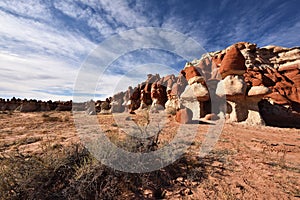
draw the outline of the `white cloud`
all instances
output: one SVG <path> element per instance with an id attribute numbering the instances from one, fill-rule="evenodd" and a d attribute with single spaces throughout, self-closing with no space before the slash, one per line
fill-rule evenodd
<path id="1" fill-rule="evenodd" d="M 1 84 L 0 93 L 6 97 L 11 97 L 13 96 L 25 98 L 34 98 L 47 100 L 52 99 L 68 100 L 72 98 L 72 91 L 77 71 L 81 63 L 88 54 L 96 45 L 92 42 L 78 34 L 62 29 L 56 29 L 49 24 L 26 18 L 19 17 L 0 11 L 0 69 L 1 73 L 0 86 Z"/>
<path id="2" fill-rule="evenodd" d="M 45 20 L 48 21 L 52 18 L 50 10 L 48 6 L 44 4 L 41 0 L 4 0 L 0 1 L 0 8 L 2 8 L 13 13 L 15 13 L 21 16 L 26 17 L 32 18 Z"/>
<path id="3" fill-rule="evenodd" d="M 73 86 L 79 66 L 90 51 L 96 48 L 96 44 L 86 37 L 94 37 L 102 40 L 122 31 L 139 27 L 159 26 L 184 33 L 201 43 L 205 47 L 211 50 L 223 49 L 227 45 L 243 40 L 260 43 L 260 45 L 275 44 L 295 44 L 299 39 L 297 34 L 300 30 L 299 17 L 282 24 L 275 22 L 283 18 L 285 12 L 264 13 L 260 10 L 267 10 L 275 2 L 254 5 L 248 8 L 243 8 L 243 4 L 236 2 L 233 7 L 227 0 L 216 6 L 216 10 L 225 11 L 227 6 L 241 9 L 233 15 L 221 13 L 215 16 L 206 15 L 211 12 L 212 7 L 201 7 L 201 12 L 195 12 L 196 8 L 190 11 L 198 16 L 177 12 L 189 9 L 190 4 L 177 2 L 173 4 L 165 3 L 159 4 L 166 6 L 166 12 L 155 10 L 147 10 L 148 2 L 138 1 L 131 2 L 120 0 L 68 0 L 64 1 L 20 0 L 2 0 L 0 5 L 0 93 L 6 96 L 18 96 L 45 99 L 53 98 L 70 99 Z M 118 91 L 118 85 L 125 89 L 130 85 L 135 85 L 146 78 L 146 73 L 169 73 L 169 71 L 151 66 L 145 68 L 144 64 L 151 62 L 171 66 L 183 60 L 159 52 L 151 51 L 148 58 L 131 55 L 126 55 L 116 62 L 120 66 L 109 68 L 106 72 L 103 80 L 97 90 L 97 94 L 111 95 L 116 87 Z M 185 41 L 173 39 L 173 43 L 157 37 L 146 37 L 137 30 L 135 37 L 127 41 L 128 45 L 136 46 L 142 42 L 145 48 L 155 44 L 162 49 L 171 49 L 179 43 L 183 44 Z M 121 40 L 115 43 L 106 44 L 110 48 L 91 54 L 91 66 L 101 56 L 106 61 L 123 51 Z M 283 1 L 276 9 L 283 11 L 288 3 Z M 191 48 L 181 48 L 182 53 L 190 55 Z M 88 72 L 85 77 L 89 80 L 95 75 Z M 198 53 L 192 59 L 200 57 L 203 52 L 200 48 Z M 99 64 L 91 70 L 103 70 Z M 86 30 L 78 26 L 82 24 Z"/>
<path id="4" fill-rule="evenodd" d="M 289 27 L 282 29 L 280 29 L 275 32 L 268 32 L 264 34 L 263 34 L 261 39 L 258 39 L 258 42 L 262 45 L 260 46 L 273 45 L 289 45 L 290 47 L 294 45 L 296 40 L 297 42 L 298 40 L 298 44 L 300 44 L 299 34 L 300 30 L 300 22 L 297 22 L 297 23 Z"/>
<path id="5" fill-rule="evenodd" d="M 14 96 L 24 98 L 36 98 L 45 100 L 54 99 L 70 100 L 73 97 L 69 94 L 65 95 L 61 95 L 63 91 L 69 91 L 70 94 L 73 89 L 73 85 L 77 72 L 78 71 L 68 64 L 61 61 L 55 60 L 50 57 L 37 57 L 35 56 L 26 58 L 15 55 L 0 53 L 0 70 L 1 74 L 0 85 L 1 85 L 0 92 L 3 96 L 10 97 Z"/>
<path id="6" fill-rule="evenodd" d="M 106 10 L 111 17 L 120 24 L 122 24 L 126 26 L 127 27 L 132 28 L 142 26 L 147 26 L 149 25 L 148 20 L 146 17 L 135 11 L 129 5 L 127 1 L 119 0 L 113 0 L 115 1 L 107 0 L 102 0 L 100 3 L 102 8 Z"/>
<path id="7" fill-rule="evenodd" d="M 85 22 L 88 26 L 92 28 L 96 28 L 100 34 L 104 36 L 108 36 L 116 32 L 115 31 L 108 23 L 106 18 L 105 20 L 105 16 L 104 13 L 98 13 L 93 10 L 95 8 L 92 8 L 89 4 L 93 2 L 89 2 L 68 0 L 64 1 L 59 0 L 55 0 L 53 4 L 55 8 L 59 10 L 64 14 L 74 19 L 75 20 L 81 20 Z M 81 5 L 83 6 L 79 6 L 79 2 Z M 99 2 L 98 5 L 99 7 Z"/>
<path id="8" fill-rule="evenodd" d="M 58 55 L 67 58 L 71 59 L 78 62 L 79 55 L 87 55 L 91 49 L 93 49 L 96 45 L 79 35 L 71 32 L 65 31 L 60 31 L 51 27 L 46 24 L 41 23 L 36 21 L 25 19 L 15 17 L 4 12 L 0 11 L 0 37 L 1 47 L 6 47 L 9 51 L 14 52 L 22 52 L 22 54 L 31 54 L 33 50 L 33 52 L 41 54 L 45 54 Z"/>
<path id="9" fill-rule="evenodd" d="M 94 28 L 104 37 L 107 37 L 113 34 L 118 33 L 125 30 L 129 28 L 134 28 L 142 26 L 149 26 L 150 22 L 148 18 L 143 15 L 143 13 L 139 12 L 141 4 L 140 6 L 139 2 L 133 9 L 127 1 L 117 0 L 114 1 L 106 0 L 99 1 L 95 0 L 86 1 L 76 0 L 77 1 L 69 0 L 65 1 L 55 0 L 54 3 L 54 7 L 59 10 L 64 14 L 76 20 L 83 20 L 89 27 Z M 152 19 L 151 23 L 154 23 Z"/>
<path id="10" fill-rule="evenodd" d="M 90 18 L 92 14 L 91 10 L 82 8 L 76 4 L 76 1 L 71 0 L 67 0 L 61 1 L 59 0 L 55 0 L 53 4 L 55 8 L 59 10 L 66 15 L 76 19 L 86 19 Z"/>

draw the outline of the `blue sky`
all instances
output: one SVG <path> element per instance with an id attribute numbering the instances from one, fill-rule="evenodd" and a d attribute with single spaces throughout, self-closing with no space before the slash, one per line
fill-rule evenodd
<path id="1" fill-rule="evenodd" d="M 138 1 L 132 0 L 128 1 L 122 0 L 91 0 L 87 1 L 73 0 L 1 0 L 0 5 L 0 96 L 8 98 L 14 96 L 24 98 L 51 99 L 55 100 L 59 99 L 64 100 L 72 99 L 72 93 L 77 74 L 82 64 L 91 51 L 95 49 L 99 43 L 112 36 L 127 30 L 142 27 L 158 27 L 178 31 L 192 38 L 198 42 L 208 51 L 213 51 L 223 49 L 236 42 L 247 41 L 263 46 L 271 44 L 289 47 L 300 45 L 300 39 L 299 35 L 300 29 L 300 2 L 296 0 L 284 1 L 260 1 L 248 0 L 233 1 L 225 0 L 221 1 L 211 0 L 186 1 L 176 0 L 142 0 Z M 124 55 L 122 59 L 114 63 L 121 68 L 110 71 L 108 81 L 116 82 L 122 75 L 122 71 L 129 65 L 136 66 L 142 66 L 143 71 L 156 73 L 157 68 L 153 67 L 146 68 L 145 63 L 160 63 L 164 66 L 157 73 L 165 74 L 170 72 L 169 66 L 174 67 L 175 71 L 181 68 L 184 60 L 177 56 L 160 51 L 142 50 L 128 55 Z M 115 88 L 108 86 L 96 91 L 96 97 L 104 97 L 110 95 Z M 130 78 L 122 84 L 123 88 L 136 83 Z"/>

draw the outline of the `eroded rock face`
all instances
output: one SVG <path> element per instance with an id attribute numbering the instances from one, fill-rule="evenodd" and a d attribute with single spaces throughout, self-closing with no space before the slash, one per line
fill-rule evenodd
<path id="1" fill-rule="evenodd" d="M 260 107 L 258 107 L 258 103 L 265 99 L 272 104 L 280 106 L 288 106 L 292 110 L 300 110 L 299 91 L 300 81 L 299 56 L 300 48 L 286 48 L 275 46 L 268 46 L 260 48 L 255 44 L 247 42 L 239 42 L 223 50 L 206 54 L 199 58 L 187 63 L 179 76 L 169 75 L 161 78 L 157 75 L 149 75 L 145 86 L 142 91 L 151 92 L 152 107 L 158 104 L 165 107 L 169 113 L 174 113 L 182 107 L 189 108 L 193 112 L 192 119 L 198 119 L 202 117 L 218 115 L 218 109 L 215 109 L 215 113 L 211 113 L 211 97 L 217 98 L 226 97 L 230 108 L 228 114 L 229 121 L 236 122 L 245 122 L 251 124 L 265 124 L 264 119 L 261 115 Z M 165 86 L 166 96 L 167 97 L 165 103 L 159 103 L 158 95 L 159 93 L 156 84 Z M 141 106 L 149 104 L 149 95 L 145 97 L 141 92 Z M 208 83 L 214 82 L 216 84 L 208 90 Z"/>
<path id="2" fill-rule="evenodd" d="M 242 101 L 234 100 L 233 111 L 236 107 L 236 113 L 247 113 L 247 112 L 237 110 L 241 107 L 248 109 L 248 114 L 245 120 L 238 119 L 233 121 L 248 121 L 253 124 L 259 124 L 259 121 L 264 121 L 268 115 L 264 115 L 264 118 L 258 119 L 261 114 L 262 105 L 258 110 L 258 103 L 264 99 L 268 101 L 272 105 L 274 105 L 274 109 L 278 106 L 283 108 L 287 107 L 291 110 L 297 110 L 300 106 L 299 82 L 300 78 L 299 62 L 300 58 L 300 47 L 290 48 L 286 48 L 275 46 L 268 46 L 259 48 L 254 44 L 252 45 L 248 43 L 238 43 L 234 45 L 236 49 L 230 47 L 225 53 L 224 51 L 212 53 L 216 61 L 220 67 L 219 69 L 223 78 L 227 75 L 224 70 L 222 64 L 229 63 L 225 58 L 231 60 L 232 64 L 226 66 L 237 66 L 237 63 L 242 64 L 239 54 L 237 50 L 238 48 L 245 59 L 246 72 L 240 75 L 243 75 L 247 88 L 246 93 L 243 103 Z M 239 106 L 248 101 L 248 105 L 253 105 L 252 108 L 247 108 L 247 106 Z M 270 124 L 271 120 L 267 120 L 266 124 Z M 289 116 L 289 114 L 285 114 L 284 116 Z M 250 120 L 250 118 L 255 119 L 257 120 Z M 230 52 L 230 56 L 226 53 Z M 236 58 L 232 58 L 235 54 Z M 270 109 L 273 106 L 269 106 Z"/>
<path id="3" fill-rule="evenodd" d="M 123 104 L 121 105 L 125 107 L 124 108 L 125 112 L 128 112 L 130 108 L 131 104 L 131 102 L 130 98 L 133 93 L 133 90 L 131 86 L 130 85 L 124 95 L 123 100 Z"/>
<path id="4" fill-rule="evenodd" d="M 155 111 L 164 109 L 165 105 L 165 104 L 167 101 L 167 94 L 166 87 L 162 85 L 158 82 L 156 82 L 152 84 L 151 91 L 151 96 L 152 102 L 151 109 Z"/>
<path id="5" fill-rule="evenodd" d="M 179 74 L 179 75 L 176 82 L 174 84 L 173 82 L 172 88 L 170 94 L 171 96 L 175 96 L 179 97 L 183 92 L 185 89 L 185 88 L 188 84 L 188 83 L 185 77 L 181 74 Z"/>
<path id="6" fill-rule="evenodd" d="M 204 78 L 196 67 L 195 68 L 192 64 L 188 63 L 188 64 L 181 72 L 181 74 L 185 77 L 188 82 L 190 90 L 185 89 L 184 94 L 185 92 L 184 96 L 182 93 L 181 97 L 183 97 L 186 99 L 187 99 L 189 95 L 192 98 L 196 97 L 199 101 L 207 101 L 209 98 L 209 93 L 207 87 L 205 83 L 205 79 Z"/>
<path id="7" fill-rule="evenodd" d="M 119 92 L 119 93 L 113 95 L 112 100 L 110 103 L 111 108 L 111 112 L 114 113 L 119 113 L 124 111 L 123 101 L 124 99 L 124 94 L 123 92 Z"/>
<path id="8" fill-rule="evenodd" d="M 0 111 L 4 111 L 7 110 L 11 111 L 15 110 L 22 104 L 22 100 L 21 99 L 17 99 L 13 97 L 10 101 L 8 98 L 7 102 L 5 99 L 1 99 L 0 97 Z"/>
<path id="9" fill-rule="evenodd" d="M 181 94 L 180 98 L 180 102 L 183 106 L 183 107 L 188 109 L 192 111 L 192 119 L 194 120 L 198 120 L 200 118 L 201 112 L 200 103 L 194 93 L 194 91 L 190 85 L 188 85 L 185 89 L 185 91 Z"/>

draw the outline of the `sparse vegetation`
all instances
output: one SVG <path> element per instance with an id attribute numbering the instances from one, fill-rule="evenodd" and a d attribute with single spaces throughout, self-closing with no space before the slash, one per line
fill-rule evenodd
<path id="1" fill-rule="evenodd" d="M 192 189 L 187 183 L 204 180 L 207 176 L 206 167 L 210 165 L 214 161 L 215 157 L 209 157 L 201 162 L 197 162 L 190 160 L 185 156 L 171 165 L 161 170 L 149 173 L 141 174 L 133 174 L 116 171 L 101 164 L 91 156 L 85 148 L 77 144 L 75 144 L 66 149 L 49 149 L 40 155 L 25 155 L 17 151 L 3 155 L 0 160 L 0 191 L 3 199 L 126 199 L 151 197 L 160 198 L 164 198 L 167 192 L 179 190 L 179 193 L 183 193 L 184 189 Z M 181 183 L 186 183 L 186 186 L 182 187 Z M 151 192 L 143 194 L 147 190 Z"/>
<path id="2" fill-rule="evenodd" d="M 63 120 L 61 118 L 54 116 L 45 115 L 44 117 L 43 115 L 43 122 L 62 122 Z"/>
<path id="3" fill-rule="evenodd" d="M 294 159 L 299 153 L 299 140 L 293 140 L 299 136 L 291 129 L 279 130 L 270 136 L 261 132 L 267 132 L 268 128 L 236 126 L 232 124 L 226 125 L 219 141 L 213 151 L 203 158 L 199 158 L 197 153 L 202 143 L 205 129 L 201 129 L 199 134 L 186 154 L 172 164 L 159 170 L 148 173 L 136 174 L 121 172 L 110 168 L 98 162 L 76 138 L 72 126 L 72 117 L 69 112 L 63 113 L 46 112 L 42 113 L 26 114 L 26 119 L 22 113 L 15 113 L 11 116 L 5 115 L 4 120 L 0 121 L 0 181 L 0 199 L 250 199 L 254 196 L 260 198 L 273 197 L 278 199 L 299 198 L 299 181 L 300 171 L 298 161 Z M 114 122 L 112 115 L 98 115 L 101 127 L 111 141 L 121 148 L 133 152 L 146 152 L 153 151 L 162 147 L 172 140 L 178 127 L 169 116 L 170 124 L 166 124 L 159 134 L 159 139 L 154 137 L 143 141 L 120 131 L 120 126 Z M 147 121 L 147 115 L 143 115 L 139 120 L 135 114 L 130 118 L 143 127 Z M 68 116 L 69 120 L 43 122 L 50 117 L 56 117 L 62 119 Z M 208 125 L 201 125 L 201 128 L 208 128 Z M 288 133 L 290 137 L 280 137 Z"/>

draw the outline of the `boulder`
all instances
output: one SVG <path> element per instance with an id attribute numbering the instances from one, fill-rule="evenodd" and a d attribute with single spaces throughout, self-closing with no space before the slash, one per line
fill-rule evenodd
<path id="1" fill-rule="evenodd" d="M 185 77 L 189 84 L 191 84 L 196 81 L 193 80 L 199 80 L 203 81 L 204 79 L 200 72 L 200 70 L 193 66 L 189 64 L 189 65 L 186 66 L 181 72 L 181 74 Z"/>
<path id="2" fill-rule="evenodd" d="M 263 96 L 271 92 L 271 91 L 268 87 L 262 86 L 253 86 L 253 88 L 252 86 L 248 92 L 248 96 Z"/>
<path id="3" fill-rule="evenodd" d="M 180 123 L 183 124 L 191 123 L 192 122 L 192 118 L 193 114 L 191 110 L 188 108 L 184 108 L 179 110 L 176 112 L 175 120 Z"/>
<path id="4" fill-rule="evenodd" d="M 212 61 L 216 66 L 220 67 L 221 65 L 221 63 L 225 55 L 225 52 L 221 52 L 217 54 L 212 57 Z"/>
<path id="5" fill-rule="evenodd" d="M 103 103 L 102 101 L 100 108 L 101 106 L 101 111 L 104 110 L 110 110 L 110 103 L 106 101 L 104 101 Z"/>
<path id="6" fill-rule="evenodd" d="M 228 75 L 230 76 L 226 76 L 225 79 L 222 80 L 218 83 L 216 91 L 216 94 L 221 97 L 225 95 L 227 96 L 244 95 L 245 95 L 247 87 L 246 82 L 245 84 L 244 78 L 243 76 L 235 75 Z"/>
<path id="7" fill-rule="evenodd" d="M 204 119 L 207 120 L 216 120 L 220 119 L 220 117 L 214 113 L 210 113 L 210 114 L 205 115 Z"/>
<path id="8" fill-rule="evenodd" d="M 208 101 L 209 99 L 209 92 L 207 88 L 207 87 L 200 83 L 195 83 L 191 85 L 190 86 L 191 90 L 189 91 L 194 93 L 193 94 L 198 100 L 199 101 Z M 185 95 L 187 95 L 186 93 Z"/>
<path id="9" fill-rule="evenodd" d="M 245 59 L 241 52 L 240 51 L 236 46 L 231 46 L 227 51 L 225 55 L 223 61 L 222 59 L 221 65 L 219 69 L 219 73 L 221 74 L 222 78 L 224 78 L 229 75 L 242 75 L 246 72 Z"/>

